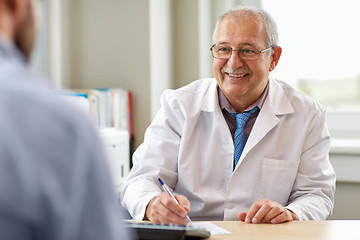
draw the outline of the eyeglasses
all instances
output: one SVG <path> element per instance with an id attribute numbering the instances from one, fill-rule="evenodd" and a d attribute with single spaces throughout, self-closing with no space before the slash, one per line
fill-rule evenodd
<path id="1" fill-rule="evenodd" d="M 228 47 L 220 46 L 213 45 L 210 49 L 211 53 L 212 51 L 212 56 L 217 59 L 229 59 L 231 56 L 233 51 L 238 51 L 238 55 L 241 59 L 250 61 L 259 59 L 259 55 L 272 49 L 273 49 L 273 46 L 270 47 L 260 51 L 254 47 L 249 46 L 242 48 L 237 49 L 233 49 Z"/>

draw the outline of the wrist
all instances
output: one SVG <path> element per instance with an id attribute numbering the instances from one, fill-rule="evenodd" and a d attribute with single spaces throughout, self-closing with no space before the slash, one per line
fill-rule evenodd
<path id="1" fill-rule="evenodd" d="M 157 196 L 156 196 L 152 198 L 147 205 L 145 209 L 145 211 L 144 215 L 143 220 L 149 220 L 148 215 L 148 211 L 150 211 L 151 206 L 154 201 L 155 200 Z"/>

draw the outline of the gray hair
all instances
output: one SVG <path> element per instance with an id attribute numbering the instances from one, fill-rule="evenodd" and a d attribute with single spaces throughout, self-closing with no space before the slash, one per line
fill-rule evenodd
<path id="1" fill-rule="evenodd" d="M 213 35 L 213 43 L 214 45 L 216 41 L 216 37 L 218 30 L 218 28 L 221 22 L 226 16 L 230 15 L 234 16 L 238 16 L 239 11 L 245 12 L 247 16 L 248 15 L 254 15 L 260 17 L 264 23 L 265 29 L 267 36 L 267 47 L 273 47 L 278 46 L 279 42 L 278 38 L 278 32 L 276 23 L 273 18 L 269 13 L 262 9 L 253 8 L 249 7 L 239 7 L 230 10 L 218 18 L 217 23 L 216 23 Z"/>

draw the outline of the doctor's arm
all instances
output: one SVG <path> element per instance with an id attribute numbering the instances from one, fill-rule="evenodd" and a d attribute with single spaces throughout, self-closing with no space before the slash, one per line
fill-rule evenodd
<path id="1" fill-rule="evenodd" d="M 180 205 L 177 205 L 172 198 L 162 192 L 155 179 L 159 177 L 163 178 L 166 183 L 173 187 L 177 181 L 177 163 L 181 129 L 182 129 L 181 115 L 175 106 L 170 104 L 173 102 L 168 96 L 167 91 L 165 91 L 161 98 L 161 108 L 154 118 L 151 124 L 145 132 L 144 141 L 135 152 L 133 156 L 133 166 L 124 185 L 122 192 L 122 204 L 129 212 L 132 217 L 137 220 L 145 219 L 156 222 L 166 222 L 181 223 L 186 219 L 182 216 L 189 211 L 190 207 L 189 201 L 182 196 L 177 196 Z"/>

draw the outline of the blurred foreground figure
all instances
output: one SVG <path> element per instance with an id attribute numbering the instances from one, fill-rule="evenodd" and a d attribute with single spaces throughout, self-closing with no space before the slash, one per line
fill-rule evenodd
<path id="1" fill-rule="evenodd" d="M 41 83 L 39 79 L 29 71 L 28 61 L 36 32 L 37 6 L 38 2 L 34 0 L 0 0 L 0 236 L 0 240 L 21 239 L 40 239 L 55 240 L 59 239 L 74 240 L 106 239 L 111 240 L 129 239 L 128 233 L 123 226 L 119 206 L 116 202 L 113 187 L 96 129 L 87 116 L 66 103 Z"/>

